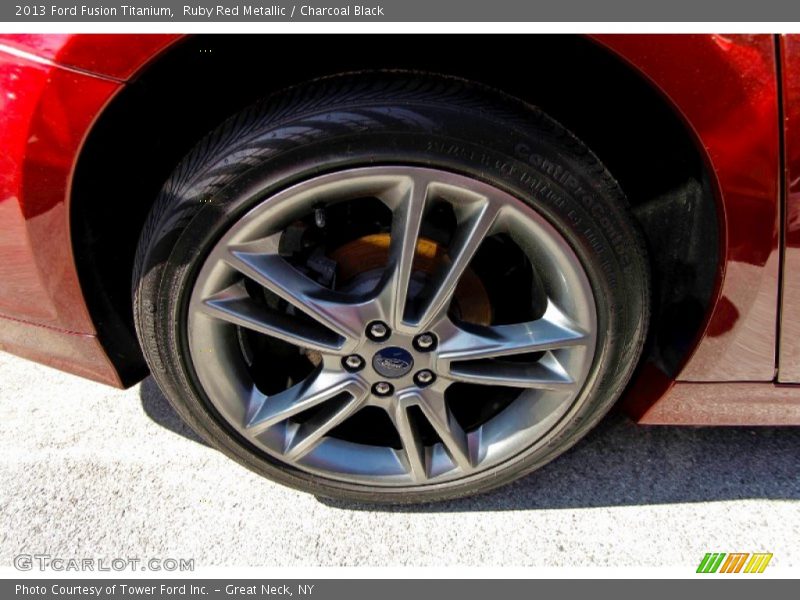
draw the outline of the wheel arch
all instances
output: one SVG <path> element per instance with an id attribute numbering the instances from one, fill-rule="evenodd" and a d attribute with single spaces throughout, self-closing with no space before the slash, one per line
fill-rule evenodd
<path id="1" fill-rule="evenodd" d="M 671 382 L 699 343 L 722 278 L 718 251 L 724 240 L 723 217 L 709 161 L 690 126 L 674 105 L 643 77 L 639 70 L 596 40 L 575 36 L 461 36 L 449 38 L 447 52 L 438 52 L 434 36 L 413 36 L 415 43 L 393 44 L 390 36 L 324 36 L 318 43 L 335 42 L 336 49 L 312 64 L 258 63 L 306 40 L 300 36 L 195 36 L 182 39 L 142 66 L 99 116 L 86 140 L 75 171 L 70 206 L 72 241 L 80 282 L 100 340 L 125 384 L 132 384 L 147 373 L 133 328 L 130 293 L 130 280 L 136 243 L 151 203 L 176 163 L 205 133 L 229 115 L 263 95 L 311 78 L 336 73 L 389 67 L 464 77 L 488 85 L 540 106 L 585 142 L 615 175 L 633 203 L 649 244 L 657 287 L 653 323 L 669 319 L 665 332 L 687 301 L 692 307 L 693 321 L 676 335 L 653 334 L 644 353 L 647 364 Z M 536 68 L 530 76 L 520 78 L 519 59 L 526 54 Z M 677 243 L 672 235 L 683 228 L 691 232 Z M 644 379 L 652 379 L 648 369 L 642 369 Z"/>

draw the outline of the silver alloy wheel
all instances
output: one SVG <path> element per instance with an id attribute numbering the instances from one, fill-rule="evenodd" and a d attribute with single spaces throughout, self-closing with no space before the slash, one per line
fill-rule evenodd
<path id="1" fill-rule="evenodd" d="M 537 212 L 508 193 L 469 177 L 429 168 L 395 166 L 348 169 L 313 178 L 263 199 L 224 234 L 203 263 L 191 294 L 188 313 L 188 345 L 196 376 L 214 408 L 246 441 L 284 464 L 333 480 L 376 487 L 445 484 L 492 475 L 494 467 L 519 460 L 552 436 L 559 421 L 582 401 L 581 392 L 589 376 L 596 346 L 596 309 L 590 285 L 579 260 L 562 236 Z M 364 197 L 377 198 L 392 211 L 388 265 L 372 291 L 350 294 L 330 289 L 312 280 L 279 254 L 279 240 L 286 227 L 317 207 Z M 448 309 L 456 287 L 484 238 L 505 232 L 528 257 L 548 298 L 543 317 L 530 322 L 496 325 L 467 325 L 449 317 Z M 311 375 L 280 392 L 265 396 L 254 383 L 237 332 L 242 327 L 295 345 L 316 354 L 320 361 Z M 432 202 L 450 203 L 457 218 L 456 232 L 448 250 L 448 261 L 425 287 L 427 293 L 409 302 L 411 275 L 421 224 Z M 466 432 L 454 415 L 444 391 L 457 382 L 518 388 L 520 393 L 502 411 Z M 328 434 L 365 407 L 383 408 L 396 429 L 403 448 L 358 443 Z M 270 312 L 253 300 L 244 286 L 247 278 L 288 303 L 286 313 Z M 438 441 L 426 445 L 411 408 L 435 430 Z M 367 334 L 375 322 L 388 325 L 388 336 L 375 340 Z M 433 334 L 436 343 L 426 350 L 414 342 L 422 334 Z M 355 355 L 364 359 L 361 368 L 346 368 L 346 359 Z M 329 406 L 308 419 L 296 419 L 301 413 L 323 405 Z M 507 360 L 514 355 L 537 355 L 535 363 Z M 375 394 L 376 384 L 390 383 L 390 395 Z M 427 385 L 416 376 L 425 370 L 434 375 Z M 297 318 L 297 310 L 309 318 Z"/>

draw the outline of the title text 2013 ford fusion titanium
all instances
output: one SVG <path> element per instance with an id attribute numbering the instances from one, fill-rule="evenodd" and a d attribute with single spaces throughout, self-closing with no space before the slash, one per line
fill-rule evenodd
<path id="1" fill-rule="evenodd" d="M 150 372 L 180 416 L 211 444 L 245 466 L 282 483 L 324 496 L 380 502 L 420 502 L 462 496 L 494 488 L 541 467 L 581 439 L 616 402 L 638 422 L 650 424 L 800 424 L 800 217 L 800 39 L 793 36 L 298 36 L 2 35 L 0 41 L 0 344 L 3 349 L 110 385 L 130 386 Z"/>

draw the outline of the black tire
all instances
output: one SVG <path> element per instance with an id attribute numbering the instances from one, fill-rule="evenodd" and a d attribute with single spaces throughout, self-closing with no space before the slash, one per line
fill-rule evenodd
<path id="1" fill-rule="evenodd" d="M 139 338 L 153 376 L 180 416 L 213 446 L 251 470 L 282 483 L 321 496 L 368 502 L 424 502 L 470 495 L 504 485 L 544 465 L 576 443 L 609 410 L 626 385 L 640 357 L 650 314 L 648 263 L 644 244 L 621 188 L 595 156 L 569 132 L 533 106 L 461 80 L 420 77 L 404 74 L 366 74 L 320 80 L 277 94 L 237 114 L 208 135 L 177 167 L 156 201 L 142 233 L 133 276 L 135 321 Z M 253 205 L 256 199 L 239 193 L 255 179 L 268 181 L 260 198 L 312 176 L 348 167 L 395 164 L 434 167 L 475 177 L 504 190 L 535 208 L 563 235 L 582 262 L 596 299 L 598 327 L 596 352 L 580 408 L 567 414 L 548 443 L 512 466 L 495 468 L 492 476 L 446 488 L 382 489 L 350 484 L 312 475 L 281 464 L 240 439 L 216 414 L 196 380 L 186 349 L 185 311 L 194 276 L 207 253 L 224 231 Z"/>

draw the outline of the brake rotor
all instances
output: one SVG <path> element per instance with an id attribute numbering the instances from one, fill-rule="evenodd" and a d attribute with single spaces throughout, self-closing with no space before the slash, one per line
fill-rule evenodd
<path id="1" fill-rule="evenodd" d="M 389 256 L 390 234 L 380 233 L 365 236 L 344 244 L 333 251 L 330 256 L 337 264 L 337 278 L 339 283 L 345 285 L 357 277 L 370 271 L 383 269 L 388 262 Z M 472 269 L 467 268 L 461 278 L 454 293 L 452 308 L 460 320 L 481 325 L 489 325 L 492 321 L 492 309 L 488 294 L 482 282 Z M 413 271 L 429 277 L 434 275 L 439 268 L 450 261 L 443 247 L 430 239 L 422 238 L 417 243 L 414 260 Z"/>

